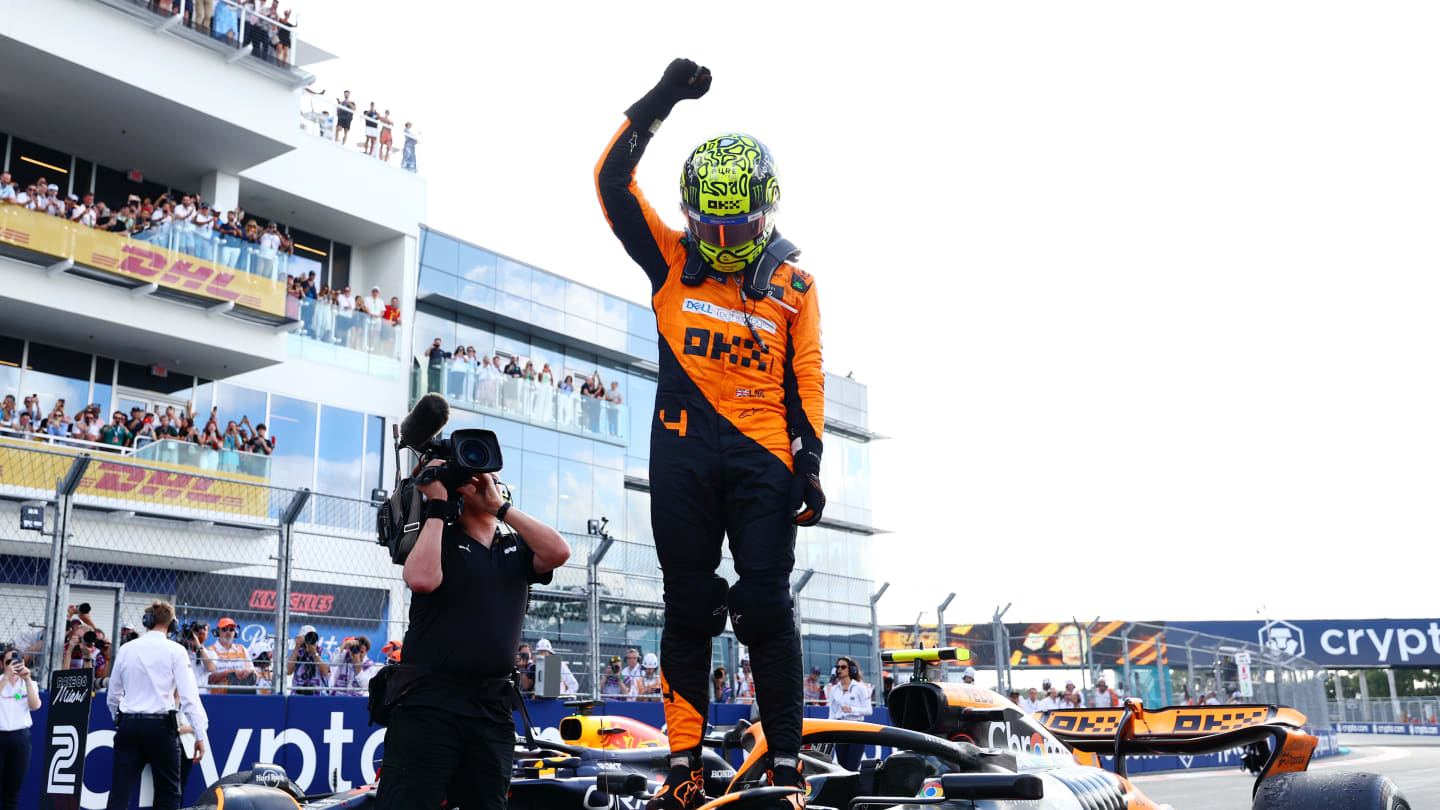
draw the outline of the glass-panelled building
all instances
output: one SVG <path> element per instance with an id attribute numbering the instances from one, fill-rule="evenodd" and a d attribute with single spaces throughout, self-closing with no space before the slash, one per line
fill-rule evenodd
<path id="1" fill-rule="evenodd" d="M 660 582 L 649 515 L 649 438 L 658 368 L 655 317 L 649 308 L 433 230 L 422 229 L 411 361 L 411 400 L 429 391 L 444 393 L 453 406 L 450 427 L 481 427 L 496 431 L 506 458 L 504 479 L 513 486 L 517 505 L 567 533 L 576 547 L 572 562 L 583 565 L 592 546 L 586 537 L 592 521 L 607 519 L 609 534 L 622 542 L 604 561 L 600 587 L 618 603 L 602 611 L 602 639 L 607 657 L 628 644 L 658 651 Z M 869 443 L 879 437 L 869 430 L 866 387 L 852 379 L 827 374 L 825 450 L 822 473 L 828 504 L 821 526 L 799 530 L 796 571 L 814 570 L 801 594 L 800 608 L 806 639 L 806 664 L 828 669 L 832 657 L 843 652 L 864 660 L 872 650 L 869 607 L 874 529 L 869 492 Z M 585 632 L 584 605 L 533 611 L 526 636 L 566 639 Z M 586 380 L 618 396 L 618 403 L 579 396 Z M 583 576 L 557 577 L 556 590 L 583 588 Z M 734 645 L 717 642 L 718 657 L 733 667 Z M 432 365 L 428 356 L 436 341 L 448 356 L 443 365 Z M 503 371 L 512 364 L 536 379 L 507 377 Z M 727 557 L 723 572 L 734 581 Z"/>

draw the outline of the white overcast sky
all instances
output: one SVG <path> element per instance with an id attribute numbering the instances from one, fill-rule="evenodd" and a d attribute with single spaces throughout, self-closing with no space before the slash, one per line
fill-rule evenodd
<path id="1" fill-rule="evenodd" d="M 1010 600 L 1010 620 L 1254 618 L 1261 604 L 1273 618 L 1432 616 L 1440 534 L 1440 377 L 1437 373 L 1440 122 L 1436 52 L 1440 7 L 1427 3 L 1085 2 L 1081 3 L 391 3 L 297 0 L 302 32 L 341 58 L 314 68 L 330 95 L 347 88 L 424 131 L 418 161 L 430 184 L 429 225 L 640 302 L 648 286 L 605 227 L 593 193 L 591 167 L 630 103 L 651 86 L 672 56 L 688 56 L 713 68 L 713 91 L 674 112 L 642 163 L 639 179 L 660 212 L 676 211 L 678 166 L 696 141 L 733 128 L 758 135 L 777 154 L 785 196 L 779 227 L 801 247 L 824 300 L 827 369 L 868 384 L 871 428 L 894 438 L 873 446 L 874 507 L 877 579 L 895 583 L 881 602 L 881 621 L 910 621 L 956 590 L 950 621 L 983 621 Z"/>

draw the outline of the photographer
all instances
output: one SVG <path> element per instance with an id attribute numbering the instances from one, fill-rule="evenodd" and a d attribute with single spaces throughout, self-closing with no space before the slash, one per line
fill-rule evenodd
<path id="1" fill-rule="evenodd" d="M 39 709 L 41 702 L 37 688 L 30 671 L 23 662 L 21 652 L 13 649 L 5 652 L 3 673 L 0 677 L 0 692 L 4 697 L 0 702 L 0 808 L 13 808 L 19 806 L 18 800 L 23 780 L 28 769 L 31 751 L 30 728 L 32 724 L 31 713 Z"/>
<path id="2" fill-rule="evenodd" d="M 187 624 L 181 628 L 181 642 L 189 654 L 192 662 L 193 676 L 200 694 L 209 693 L 208 683 L 211 675 L 217 672 L 216 658 L 214 652 L 204 646 L 209 636 L 209 623 L 195 621 Z"/>
<path id="3" fill-rule="evenodd" d="M 638 693 L 638 684 L 623 672 L 621 660 L 618 656 L 611 656 L 600 691 L 601 695 L 612 699 L 625 696 L 633 699 Z"/>
<path id="4" fill-rule="evenodd" d="M 437 480 L 418 487 L 426 498 L 423 529 L 404 563 L 403 578 L 413 591 L 403 662 L 389 668 L 383 705 L 391 707 L 378 800 L 379 808 L 439 807 L 443 799 L 466 810 L 504 808 L 513 765 L 512 673 L 531 583 L 549 583 L 553 571 L 569 558 L 570 548 L 558 532 L 513 507 L 501 496 L 496 476 L 482 472 L 451 493 Z M 458 518 L 448 526 L 449 498 L 464 497 Z M 499 523 L 507 523 L 518 535 L 499 533 Z"/>
<path id="5" fill-rule="evenodd" d="M 519 646 L 515 659 L 515 669 L 519 675 L 518 688 L 522 695 L 527 697 L 533 694 L 534 686 L 534 667 L 531 648 L 528 643 L 523 643 Z"/>
<path id="6" fill-rule="evenodd" d="M 369 638 L 362 635 L 347 641 L 343 648 L 344 656 L 338 664 L 333 667 L 330 682 L 331 694 L 361 696 L 368 694 L 367 688 L 371 678 L 381 665 L 367 657 L 371 646 Z"/>
<path id="7" fill-rule="evenodd" d="M 291 684 L 296 694 L 318 694 L 328 683 L 330 668 L 320 653 L 318 631 L 311 625 L 304 625 L 301 630 L 287 659 L 286 674 L 292 678 Z"/>

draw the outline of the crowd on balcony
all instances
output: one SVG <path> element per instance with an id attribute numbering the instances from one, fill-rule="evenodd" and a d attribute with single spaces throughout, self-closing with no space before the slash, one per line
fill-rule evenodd
<path id="1" fill-rule="evenodd" d="M 239 48 L 249 45 L 254 56 L 284 66 L 292 64 L 294 33 L 297 23 L 292 10 L 281 11 L 277 0 L 223 0 L 145 0 L 151 11 L 166 17 L 181 14 L 183 25 Z"/>
<path id="2" fill-rule="evenodd" d="M 353 294 L 349 285 L 333 287 L 320 283 L 314 271 L 307 275 L 287 276 L 287 295 L 298 302 L 301 327 L 299 334 L 317 340 L 380 355 L 396 356 L 402 316 L 399 298 L 393 295 L 386 300 L 378 286 L 372 286 L 369 296 Z"/>
<path id="3" fill-rule="evenodd" d="M 388 163 L 394 155 L 395 126 L 400 116 L 392 116 L 390 109 L 378 110 L 376 102 L 371 101 L 367 110 L 358 113 L 358 104 L 351 99 L 351 91 L 345 90 L 342 97 L 332 101 L 324 98 L 326 91 L 306 88 L 301 115 L 303 128 L 314 134 L 347 146 L 357 114 L 362 118 L 362 132 L 356 135 L 357 141 L 356 147 L 366 155 Z M 411 121 L 405 121 L 404 125 L 400 168 L 412 173 L 416 172 L 416 147 L 420 141 L 420 134 Z"/>
<path id="4" fill-rule="evenodd" d="M 448 398 L 496 409 L 524 413 L 534 420 L 616 436 L 621 432 L 620 407 L 624 403 L 618 381 L 611 381 L 608 388 L 597 369 L 588 377 L 581 376 L 577 387 L 575 375 L 567 374 L 558 381 L 549 364 L 543 362 L 537 371 L 533 361 L 525 360 L 522 368 L 518 357 L 479 355 L 474 346 L 457 345 L 453 351 L 446 351 L 437 336 L 423 359 L 428 371 L 427 391 L 444 393 Z"/>
<path id="5" fill-rule="evenodd" d="M 62 195 L 58 186 L 42 176 L 21 190 L 8 173 L 0 173 L 0 204 L 9 204 L 68 220 L 80 226 L 126 235 L 200 258 L 274 278 L 285 272 L 294 253 L 294 244 L 287 230 L 274 221 L 262 224 L 239 207 L 229 211 L 220 211 L 194 195 L 184 194 L 174 197 L 167 193 L 153 199 L 131 194 L 120 208 L 113 208 L 90 193 Z"/>
<path id="6" fill-rule="evenodd" d="M 213 409 L 203 428 L 198 427 L 196 415 L 188 404 L 184 413 L 177 413 L 175 406 L 157 407 L 154 413 L 148 413 L 141 407 L 133 407 L 128 417 L 123 411 L 115 410 L 106 421 L 98 402 L 85 406 L 73 415 L 67 413 L 65 400 L 60 398 L 48 412 L 42 412 L 38 396 L 26 396 L 18 409 L 14 395 L 8 393 L 0 403 L 0 436 L 24 439 L 41 439 L 63 444 L 92 445 L 114 452 L 124 452 L 123 448 L 138 449 L 156 441 L 171 440 L 197 445 L 220 454 L 218 467 L 228 468 L 226 454 L 245 453 L 268 456 L 274 451 L 276 438 L 269 434 L 264 423 L 252 427 L 247 415 L 238 422 L 231 420 L 221 429 L 217 418 L 218 409 Z"/>

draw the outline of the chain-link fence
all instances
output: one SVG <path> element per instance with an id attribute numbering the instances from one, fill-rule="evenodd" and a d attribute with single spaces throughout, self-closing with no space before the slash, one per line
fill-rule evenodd
<path id="1" fill-rule="evenodd" d="M 1325 688 L 1327 672 L 1317 664 L 1279 649 L 1156 623 L 1107 621 L 1018 624 L 995 620 L 983 624 L 890 626 L 880 632 L 881 647 L 953 645 L 969 649 L 979 684 L 1029 699 L 1029 689 L 1036 688 L 1036 699 L 1043 699 L 1047 680 L 1060 698 L 1071 681 L 1081 705 L 1107 705 L 1121 697 L 1137 697 L 1150 706 L 1219 703 L 1278 703 L 1299 709 L 1314 728 L 1329 728 L 1330 716 Z M 963 665 L 946 667 L 946 677 L 959 681 Z"/>
<path id="2" fill-rule="evenodd" d="M 1411 697 L 1375 698 L 1348 697 L 1343 700 L 1328 702 L 1330 722 L 1364 722 L 1433 725 L 1440 723 L 1440 696 Z"/>
<path id="3" fill-rule="evenodd" d="M 366 501 L 272 487 L 261 478 L 83 453 L 81 449 L 4 440 L 0 448 L 0 641 L 26 648 L 43 678 L 50 668 L 93 665 L 102 679 L 115 642 L 142 631 L 141 617 L 148 604 L 160 598 L 176 605 L 179 640 L 189 648 L 199 684 L 209 693 L 313 693 L 353 689 L 357 677 L 384 659 L 382 648 L 405 637 L 410 595 L 397 568 L 373 541 L 376 505 Z M 659 650 L 664 617 L 663 582 L 653 544 L 591 535 L 567 535 L 573 555 L 548 584 L 534 587 L 522 637 L 536 655 L 543 639 L 565 666 L 564 693 L 659 700 L 659 674 L 640 665 Z M 866 581 L 800 570 L 794 577 L 806 665 L 829 673 L 836 655 L 869 661 L 875 652 Z M 728 631 L 713 642 L 713 664 L 724 669 L 730 686 L 745 669 L 745 650 Z M 21 505 L 39 508 L 40 528 L 20 529 Z M 728 554 L 718 572 L 732 582 L 737 578 Z M 627 680 L 614 670 L 637 667 L 640 677 Z M 62 627 L 49 647 L 46 627 Z M 96 644 L 84 643 L 84 630 L 94 628 Z M 70 605 L 89 608 L 82 616 L 71 616 Z M 745 699 L 745 690 L 736 688 L 731 699 Z M 61 575 L 51 582 L 52 559 Z"/>

